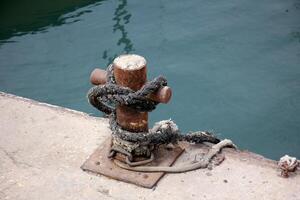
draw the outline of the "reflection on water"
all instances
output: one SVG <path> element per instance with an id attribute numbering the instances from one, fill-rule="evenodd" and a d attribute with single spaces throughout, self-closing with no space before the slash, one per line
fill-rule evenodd
<path id="1" fill-rule="evenodd" d="M 121 54 L 125 53 L 129 53 L 134 50 L 133 45 L 131 41 L 128 37 L 128 33 L 125 28 L 125 25 L 129 23 L 131 15 L 126 9 L 127 4 L 127 0 L 119 0 L 119 3 L 114 13 L 114 16 L 113 21 L 115 21 L 115 23 L 113 26 L 113 32 L 115 33 L 119 31 L 121 34 L 121 38 L 117 41 L 117 45 L 119 46 L 124 45 L 123 50 L 123 51 L 116 53 L 113 55 L 109 56 L 109 53 L 106 49 L 103 53 L 102 58 L 108 60 L 107 65 L 108 65 L 112 62 L 114 58 Z"/>
<path id="2" fill-rule="evenodd" d="M 300 32 L 293 32 L 292 31 L 291 36 L 299 42 L 300 42 Z"/>
<path id="3" fill-rule="evenodd" d="M 1 0 L 0 3 L 0 43 L 7 43 L 15 41 L 7 40 L 13 36 L 20 36 L 29 33 L 34 34 L 40 32 L 47 31 L 47 26 L 60 26 L 60 25 L 73 23 L 79 20 L 70 20 L 73 18 L 77 18 L 82 15 L 88 12 L 91 12 L 91 10 L 85 10 L 69 16 L 61 17 L 65 14 L 76 10 L 81 7 L 92 4 L 95 6 L 100 4 L 101 0 L 55 0 L 51 1 L 31 0 L 27 1 L 7 0 Z"/>

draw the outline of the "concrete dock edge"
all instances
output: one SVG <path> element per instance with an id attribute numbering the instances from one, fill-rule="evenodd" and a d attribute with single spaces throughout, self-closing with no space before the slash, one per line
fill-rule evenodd
<path id="1" fill-rule="evenodd" d="M 225 161 L 218 166 L 214 166 L 212 170 L 206 169 L 179 174 L 167 174 L 154 189 L 146 189 L 134 185 L 116 181 L 102 176 L 97 176 L 82 171 L 80 167 L 87 158 L 110 134 L 107 119 L 94 117 L 82 112 L 47 104 L 1 92 L 0 94 L 0 199 L 27 200 L 41 200 L 68 199 L 72 200 L 95 199 L 182 199 L 186 200 L 191 199 L 257 199 L 300 200 L 300 171 L 298 170 L 288 178 L 279 177 L 280 172 L 277 168 L 277 162 L 247 151 L 235 151 L 231 149 L 224 149 Z M 179 165 L 183 162 L 191 160 L 196 156 L 207 151 L 207 145 L 192 145 L 187 147 L 186 151 L 174 165 Z"/>

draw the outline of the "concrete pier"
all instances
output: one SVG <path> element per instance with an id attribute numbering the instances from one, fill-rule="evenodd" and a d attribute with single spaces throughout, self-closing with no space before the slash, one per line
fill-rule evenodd
<path id="1" fill-rule="evenodd" d="M 87 158 L 110 134 L 107 119 L 92 117 L 84 113 L 31 100 L 7 94 L 0 92 L 0 199 L 27 200 L 58 200 L 62 199 L 66 200 L 117 199 L 170 199 L 174 200 L 178 199 L 244 199 L 300 200 L 300 174 L 299 170 L 289 178 L 281 178 L 276 162 L 247 151 L 235 151 L 227 148 L 223 152 L 226 158 L 220 166 L 214 166 L 212 170 L 206 169 L 179 174 L 167 174 L 154 189 L 146 189 L 133 185 L 113 180 L 103 176 L 96 176 L 83 171 L 79 168 Z M 195 155 L 208 149 L 205 145 L 191 145 L 175 164 L 176 166 L 185 161 L 194 159 Z"/>

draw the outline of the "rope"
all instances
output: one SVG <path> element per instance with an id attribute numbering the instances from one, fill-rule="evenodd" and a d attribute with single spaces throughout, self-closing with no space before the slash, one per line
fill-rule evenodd
<path id="1" fill-rule="evenodd" d="M 186 134 L 182 134 L 175 123 L 170 120 L 164 120 L 155 124 L 154 127 L 147 132 L 143 132 L 133 133 L 123 129 L 117 124 L 115 107 L 118 105 L 125 105 L 140 111 L 147 112 L 152 111 L 158 103 L 147 98 L 148 95 L 157 91 L 162 87 L 167 85 L 167 81 L 163 76 L 159 76 L 151 81 L 146 83 L 140 90 L 134 91 L 129 88 L 117 85 L 113 73 L 113 65 L 109 65 L 107 69 L 107 84 L 95 86 L 90 89 L 87 96 L 90 103 L 92 105 L 99 110 L 109 115 L 110 121 L 110 126 L 113 136 L 125 141 L 133 143 L 152 145 L 156 145 L 172 143 L 177 143 L 177 141 L 186 141 L 194 143 L 200 143 L 205 141 L 213 143 L 217 143 L 221 141 L 212 134 L 208 132 L 199 131 Z"/>
<path id="2" fill-rule="evenodd" d="M 108 81 L 107 84 L 103 85 L 96 86 L 90 89 L 88 93 L 88 98 L 90 103 L 95 107 L 101 111 L 109 115 L 115 113 L 115 107 L 109 105 L 125 105 L 139 111 L 144 112 L 148 112 L 154 110 L 158 103 L 145 97 L 150 94 L 155 92 L 162 87 L 167 85 L 166 79 L 162 76 L 160 76 L 151 81 L 146 83 L 141 89 L 136 92 L 129 88 L 116 85 L 115 79 L 113 75 L 113 67 L 114 66 L 110 65 L 107 70 L 107 77 Z"/>
<path id="3" fill-rule="evenodd" d="M 117 160 L 114 160 L 114 163 L 121 168 L 132 171 L 143 172 L 160 172 L 177 173 L 181 173 L 191 171 L 202 168 L 207 168 L 212 158 L 218 154 L 221 150 L 222 149 L 226 147 L 231 147 L 236 148 L 236 147 L 232 142 L 231 140 L 225 139 L 223 140 L 217 144 L 213 145 L 212 147 L 207 154 L 203 157 L 201 161 L 195 163 L 182 165 L 183 166 L 174 166 L 170 167 L 164 166 L 142 166 L 132 167 L 125 164 Z"/>
<path id="4" fill-rule="evenodd" d="M 129 88 L 117 85 L 115 79 L 113 71 L 113 65 L 109 65 L 107 69 L 107 84 L 95 86 L 90 89 L 87 96 L 90 103 L 92 105 L 99 110 L 105 113 L 109 116 L 109 122 L 112 133 L 112 144 L 110 157 L 114 156 L 116 152 L 123 153 L 126 157 L 128 165 L 114 159 L 114 162 L 120 167 L 128 170 L 150 172 L 183 172 L 193 170 L 200 168 L 206 167 L 210 161 L 220 150 L 226 146 L 235 146 L 230 140 L 225 140 L 221 141 L 211 133 L 204 131 L 200 131 L 184 134 L 180 132 L 177 125 L 171 120 L 165 120 L 157 122 L 148 132 L 143 132 L 133 133 L 123 129 L 117 124 L 116 117 L 116 106 L 121 105 L 127 106 L 142 112 L 148 112 L 154 110 L 158 103 L 147 98 L 149 94 L 157 92 L 162 87 L 167 85 L 167 81 L 163 76 L 159 76 L 147 83 L 138 91 L 134 91 Z M 175 144 L 179 141 L 186 141 L 192 143 L 197 143 L 208 142 L 216 144 L 207 155 L 202 162 L 177 168 L 175 167 L 161 167 L 137 166 L 141 163 L 132 163 L 133 155 L 138 156 L 140 155 L 147 156 L 153 155 L 152 152 L 158 145 L 169 144 Z"/>

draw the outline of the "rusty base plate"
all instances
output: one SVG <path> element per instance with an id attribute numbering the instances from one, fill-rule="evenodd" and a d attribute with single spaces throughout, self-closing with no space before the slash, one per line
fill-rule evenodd
<path id="1" fill-rule="evenodd" d="M 95 151 L 85 162 L 81 167 L 85 171 L 103 175 L 107 176 L 107 177 L 133 184 L 147 188 L 151 188 L 156 185 L 159 180 L 163 177 L 165 173 L 153 173 L 135 172 L 122 169 L 115 165 L 112 160 L 107 158 L 109 152 L 111 141 L 110 137 L 97 149 Z M 178 147 L 170 150 L 162 147 L 155 152 L 154 151 L 155 159 L 148 166 L 171 166 L 181 154 L 184 150 L 182 148 Z"/>

